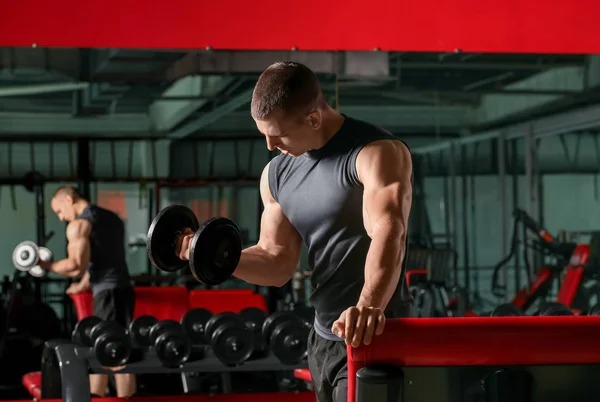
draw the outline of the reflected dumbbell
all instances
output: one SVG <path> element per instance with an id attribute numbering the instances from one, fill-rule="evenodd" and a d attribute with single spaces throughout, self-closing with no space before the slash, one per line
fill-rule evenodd
<path id="1" fill-rule="evenodd" d="M 202 308 L 194 308 L 189 310 L 182 318 L 181 323 L 186 334 L 195 348 L 199 348 L 205 345 L 210 344 L 206 337 L 205 330 L 207 322 L 211 319 L 213 315 L 209 310 Z"/>
<path id="2" fill-rule="evenodd" d="M 292 365 L 297 364 L 307 358 L 307 346 L 309 327 L 304 319 L 297 316 L 292 312 L 277 312 L 268 317 L 265 321 L 263 325 L 262 331 L 264 339 L 266 339 L 270 349 L 273 353 L 283 364 Z"/>
<path id="3" fill-rule="evenodd" d="M 267 347 L 267 343 L 262 331 L 263 325 L 267 318 L 267 313 L 261 309 L 254 307 L 249 307 L 240 311 L 239 315 L 245 323 L 248 328 L 252 333 L 253 337 L 254 347 L 251 356 L 253 358 L 257 358 L 265 355 Z"/>
<path id="4" fill-rule="evenodd" d="M 54 259 L 52 251 L 45 247 L 39 247 L 35 242 L 29 241 L 25 241 L 17 245 L 13 251 L 12 258 L 15 268 L 23 272 L 27 272 L 34 277 L 44 277 L 48 272 L 42 268 L 39 264 L 40 261 L 50 262 Z"/>
<path id="5" fill-rule="evenodd" d="M 132 349 L 131 342 L 127 333 L 123 327 L 116 323 L 111 321 L 104 321 L 93 315 L 82 320 L 77 323 L 72 334 L 73 341 L 83 346 L 92 348 L 93 353 L 100 364 L 105 367 L 117 367 L 125 365 L 130 357 Z"/>
<path id="6" fill-rule="evenodd" d="M 165 367 L 179 367 L 189 360 L 191 353 L 191 344 L 189 339 L 180 323 L 173 320 L 164 320 L 160 321 L 155 317 L 147 315 L 143 315 L 138 317 L 131 322 L 129 329 L 131 338 L 135 346 L 141 349 L 153 349 L 157 357 Z"/>
<path id="7" fill-rule="evenodd" d="M 158 318 L 148 315 L 143 315 L 138 317 L 131 322 L 129 326 L 129 333 L 134 346 L 141 349 L 145 349 L 152 346 L 152 342 L 150 336 L 150 332 L 153 326 L 158 323 Z"/>
<path id="8" fill-rule="evenodd" d="M 152 327 L 149 334 L 151 343 L 159 360 L 167 367 L 178 367 L 187 362 L 191 354 L 191 346 L 190 341 L 180 323 L 173 320 L 162 320 Z"/>
<path id="9" fill-rule="evenodd" d="M 252 332 L 240 316 L 231 312 L 224 312 L 211 317 L 206 324 L 205 329 L 205 336 L 216 357 L 224 364 L 230 366 L 234 366 L 242 364 L 249 359 L 253 352 L 254 348 L 254 337 Z"/>

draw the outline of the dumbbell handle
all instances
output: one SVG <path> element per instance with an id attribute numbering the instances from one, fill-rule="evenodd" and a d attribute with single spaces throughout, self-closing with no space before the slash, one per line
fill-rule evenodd
<path id="1" fill-rule="evenodd" d="M 179 257 L 179 253 L 178 252 L 182 245 L 183 237 L 192 234 L 194 234 L 194 232 L 190 233 L 185 233 L 185 229 L 186 230 L 190 230 L 191 232 L 191 228 L 185 228 L 184 232 L 178 231 L 175 234 L 173 243 L 173 247 L 175 250 L 177 256 Z M 186 256 L 189 260 L 189 249 Z"/>

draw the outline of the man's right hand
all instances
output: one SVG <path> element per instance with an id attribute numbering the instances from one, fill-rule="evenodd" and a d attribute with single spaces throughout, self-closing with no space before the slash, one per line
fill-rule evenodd
<path id="1" fill-rule="evenodd" d="M 89 286 L 85 286 L 87 285 L 80 283 L 82 282 L 75 282 L 70 284 L 70 285 L 65 292 L 67 295 L 82 293 L 86 292 L 89 290 Z"/>
<path id="2" fill-rule="evenodd" d="M 190 228 L 186 228 L 184 232 L 180 235 L 178 237 L 176 245 L 176 251 L 175 249 L 176 254 L 181 260 L 188 261 L 190 252 L 190 245 L 193 238 L 195 234 Z"/>

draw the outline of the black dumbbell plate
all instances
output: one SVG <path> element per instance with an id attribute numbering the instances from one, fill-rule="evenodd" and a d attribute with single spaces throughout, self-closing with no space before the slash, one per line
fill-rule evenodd
<path id="1" fill-rule="evenodd" d="M 199 222 L 193 211 L 186 207 L 181 205 L 172 205 L 163 209 L 154 219 L 149 229 L 147 237 L 147 250 L 149 258 L 153 265 L 166 272 L 174 272 L 183 268 L 187 265 L 186 261 L 182 260 L 175 254 L 176 240 L 176 235 L 183 232 L 185 228 L 189 228 L 195 231 L 199 228 Z"/>
<path id="2" fill-rule="evenodd" d="M 198 281 L 210 285 L 217 285 L 222 283 L 231 277 L 239 262 L 242 250 L 242 241 L 239 229 L 234 222 L 226 218 L 212 218 L 204 223 L 197 232 L 190 246 L 190 264 L 191 272 Z"/>
<path id="3" fill-rule="evenodd" d="M 89 316 L 77 322 L 73 331 L 72 336 L 72 340 L 77 343 L 86 347 L 92 347 L 91 334 L 92 328 L 103 321 L 100 318 L 95 316 Z"/>
<path id="4" fill-rule="evenodd" d="M 133 340 L 137 346 L 146 347 L 151 346 L 150 333 L 151 328 L 158 322 L 158 318 L 148 315 L 142 315 L 133 320 L 130 325 L 129 330 L 131 336 Z"/>
<path id="5" fill-rule="evenodd" d="M 192 344 L 197 345 L 208 344 L 205 334 L 206 325 L 212 316 L 212 314 L 209 310 L 201 308 L 195 308 L 188 311 L 184 316 L 181 323 Z"/>

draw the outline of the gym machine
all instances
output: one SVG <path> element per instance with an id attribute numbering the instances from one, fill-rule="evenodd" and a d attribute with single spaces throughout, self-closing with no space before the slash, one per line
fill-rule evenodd
<path id="1" fill-rule="evenodd" d="M 510 250 L 508 255 L 499 262 L 494 268 L 492 278 L 491 291 L 496 297 L 505 298 L 506 284 L 500 284 L 500 270 L 516 255 L 518 248 L 518 235 L 519 225 L 522 225 L 523 238 L 526 239 L 528 232 L 534 233 L 537 240 L 527 244 L 523 251 L 528 283 L 528 288 L 519 290 L 510 303 L 524 311 L 531 307 L 536 300 L 546 296 L 551 289 L 554 282 L 559 279 L 560 275 L 568 263 L 577 245 L 573 243 L 564 243 L 557 240 L 545 229 L 541 227 L 523 210 L 516 208 L 512 214 L 514 219 Z M 539 269 L 533 278 L 528 274 L 532 271 L 527 255 L 527 246 L 555 259 L 555 263 Z M 515 275 L 520 275 L 519 271 L 515 271 Z"/>
<path id="2" fill-rule="evenodd" d="M 523 235 L 525 239 L 528 231 L 533 232 L 538 240 L 529 246 L 554 259 L 554 264 L 540 268 L 533 279 L 528 275 L 529 284 L 528 288 L 519 290 L 510 302 L 497 306 L 492 315 L 520 315 L 531 307 L 537 300 L 541 301 L 540 309 L 534 315 L 544 315 L 546 309 L 552 311 L 559 309 L 586 313 L 589 308 L 589 296 L 583 286 L 584 276 L 593 277 L 597 272 L 598 265 L 594 250 L 598 249 L 598 234 L 593 234 L 590 245 L 567 242 L 563 242 L 552 236 L 548 231 L 541 227 L 524 211 L 517 209 L 513 212 L 514 224 L 510 253 L 496 265 L 492 278 L 492 293 L 498 297 L 505 297 L 506 286 L 499 284 L 499 272 L 515 254 L 518 246 L 517 233 L 519 223 L 523 224 Z M 553 286 L 556 282 L 560 283 L 558 294 L 555 301 L 549 303 L 546 299 Z M 530 266 L 524 249 L 524 258 L 527 267 Z M 562 308 L 557 307 L 562 304 Z M 528 267 L 527 272 L 531 271 Z"/>
<path id="3" fill-rule="evenodd" d="M 409 290 L 414 300 L 412 316 L 421 318 L 432 317 L 462 317 L 467 315 L 468 295 L 467 290 L 459 286 L 448 287 L 447 283 L 450 271 L 456 266 L 457 255 L 455 251 L 451 249 L 409 248 L 408 254 L 406 279 L 409 285 Z"/>

